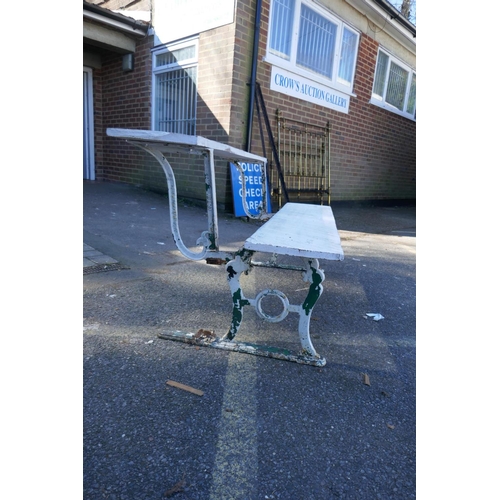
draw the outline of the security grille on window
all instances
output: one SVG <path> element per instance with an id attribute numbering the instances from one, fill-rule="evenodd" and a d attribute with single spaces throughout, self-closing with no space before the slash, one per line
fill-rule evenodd
<path id="1" fill-rule="evenodd" d="M 197 41 L 191 41 L 170 46 L 153 52 L 153 130 L 195 135 L 197 82 L 197 56 L 198 50 Z"/>
<path id="2" fill-rule="evenodd" d="M 276 65 L 347 92 L 352 91 L 354 72 L 358 48 L 359 34 L 336 17 L 309 0 L 273 0 L 271 6 L 271 16 L 269 42 L 266 60 Z"/>
<path id="3" fill-rule="evenodd" d="M 384 108 L 410 118 L 415 119 L 416 111 L 416 74 L 410 68 L 383 51 L 379 49 L 376 68 L 371 102 Z"/>

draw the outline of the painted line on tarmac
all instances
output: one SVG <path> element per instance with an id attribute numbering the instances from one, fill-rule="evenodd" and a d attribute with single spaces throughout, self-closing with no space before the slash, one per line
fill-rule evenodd
<path id="1" fill-rule="evenodd" d="M 212 474 L 212 483 L 209 500 L 234 499 L 246 499 L 254 497 L 257 485 L 258 473 L 257 399 L 256 389 L 257 377 L 257 356 L 240 353 L 229 353 L 224 392 L 219 425 L 219 431 L 214 468 Z M 245 280 L 245 289 L 250 288 L 250 295 L 252 287 L 249 279 Z M 245 317 L 251 328 L 252 316 Z"/>
<path id="2" fill-rule="evenodd" d="M 212 484 L 210 494 L 210 500 L 232 499 L 248 499 L 254 496 L 258 474 L 258 451 L 256 417 L 256 366 L 257 360 L 256 356 L 239 353 L 230 353 L 220 423 L 215 464 L 212 476 Z"/>

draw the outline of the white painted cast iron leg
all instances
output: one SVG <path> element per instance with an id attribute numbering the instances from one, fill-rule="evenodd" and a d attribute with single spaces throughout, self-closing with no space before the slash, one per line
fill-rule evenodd
<path id="1" fill-rule="evenodd" d="M 299 313 L 299 336 L 303 351 L 308 354 L 314 357 L 320 357 L 317 353 L 312 344 L 309 330 L 311 314 L 315 304 L 321 295 L 323 290 L 322 282 L 325 278 L 324 272 L 319 267 L 319 263 L 317 259 L 304 259 L 306 270 L 303 274 L 304 281 L 311 283 L 308 294 L 301 307 L 297 312 Z"/>
<path id="2" fill-rule="evenodd" d="M 170 219 L 172 235 L 175 243 L 180 252 L 186 257 L 192 260 L 200 260 L 205 259 L 210 249 L 215 248 L 218 239 L 217 234 L 212 231 L 217 231 L 217 221 L 211 222 L 209 210 L 209 231 L 203 231 L 196 244 L 203 246 L 202 250 L 198 252 L 193 252 L 187 248 L 182 239 L 180 234 L 178 218 L 177 193 L 175 177 L 172 168 L 170 164 L 160 151 L 152 149 L 146 145 L 138 144 L 136 145 L 156 158 L 163 170 L 167 179 Z M 210 168 L 212 155 L 205 162 L 205 166 L 208 160 L 209 165 L 206 169 Z M 212 203 L 212 197 L 209 202 Z"/>

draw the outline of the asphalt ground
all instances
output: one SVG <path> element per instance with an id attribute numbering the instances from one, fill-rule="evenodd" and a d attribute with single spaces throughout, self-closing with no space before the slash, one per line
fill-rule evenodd
<path id="1" fill-rule="evenodd" d="M 197 331 L 204 328 L 222 336 L 229 327 L 232 307 L 224 267 L 187 260 L 177 251 L 170 232 L 167 197 L 124 184 L 85 182 L 83 188 L 84 215 L 83 338 L 83 497 L 87 499 L 143 500 L 169 498 L 213 500 L 232 499 L 318 499 L 410 499 L 416 497 L 416 227 L 415 206 L 332 206 L 346 256 L 343 262 L 319 261 L 326 276 L 323 293 L 312 312 L 311 337 L 316 349 L 327 361 L 321 368 L 159 339 L 157 334 L 170 330 Z M 291 313 L 282 323 L 264 323 L 247 307 L 238 339 L 298 350 L 297 315 Z M 286 293 L 292 303 L 301 303 L 306 285 L 298 272 L 255 268 L 241 280 L 246 296 L 253 297 L 264 288 L 276 288 Z M 260 224 L 219 213 L 220 247 L 235 250 Z M 179 210 L 181 234 L 189 247 L 207 227 L 204 209 L 180 202 Z M 203 392 L 203 396 L 166 384 L 172 380 Z M 85 250 L 102 261 L 85 262 Z M 368 314 L 381 314 L 383 319 L 376 321 Z"/>

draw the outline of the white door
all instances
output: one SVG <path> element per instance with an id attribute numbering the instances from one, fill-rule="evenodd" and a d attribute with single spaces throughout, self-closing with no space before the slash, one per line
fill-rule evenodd
<path id="1" fill-rule="evenodd" d="M 83 178 L 89 180 L 95 180 L 94 149 L 94 134 L 93 111 L 93 95 L 92 72 L 91 68 L 84 67 L 83 70 Z"/>

